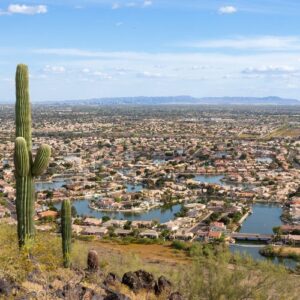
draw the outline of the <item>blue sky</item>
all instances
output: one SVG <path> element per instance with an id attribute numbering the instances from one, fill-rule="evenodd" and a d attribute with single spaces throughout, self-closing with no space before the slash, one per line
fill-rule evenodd
<path id="1" fill-rule="evenodd" d="M 0 100 L 14 100 L 14 75 L 16 64 L 21 62 L 28 64 L 30 68 L 32 101 L 38 101 L 123 96 L 150 96 L 189 95 L 201 97 L 212 96 L 264 96 L 273 95 L 300 99 L 300 0 L 238 0 L 228 1 L 206 0 L 81 0 L 12 1 L 2 0 L 0 4 Z"/>

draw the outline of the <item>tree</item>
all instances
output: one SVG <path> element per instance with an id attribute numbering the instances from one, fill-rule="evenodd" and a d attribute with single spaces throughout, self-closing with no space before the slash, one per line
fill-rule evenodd
<path id="1" fill-rule="evenodd" d="M 73 204 L 71 207 L 71 214 L 73 218 L 77 217 L 78 213 L 77 215 L 77 210 L 75 206 Z"/>

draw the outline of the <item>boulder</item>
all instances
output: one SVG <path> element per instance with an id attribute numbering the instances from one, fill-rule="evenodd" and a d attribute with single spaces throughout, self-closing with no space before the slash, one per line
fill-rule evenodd
<path id="1" fill-rule="evenodd" d="M 56 295 L 59 297 L 63 296 L 63 299 L 82 300 L 103 300 L 103 296 L 96 293 L 95 291 L 80 284 L 76 284 L 75 286 L 69 285 L 71 284 L 67 284 L 63 287 L 63 291 L 59 290 L 57 291 Z"/>
<path id="2" fill-rule="evenodd" d="M 184 300 L 182 295 L 178 292 L 176 292 L 172 293 L 169 297 L 168 300 Z"/>
<path id="3" fill-rule="evenodd" d="M 169 294 L 171 292 L 172 284 L 166 277 L 162 276 L 160 276 L 155 284 L 155 294 L 157 295 L 161 295 L 159 294 L 164 293 Z"/>
<path id="4" fill-rule="evenodd" d="M 123 294 L 117 293 L 110 293 L 110 294 L 106 296 L 103 300 L 130 300 L 132 299 Z"/>
<path id="5" fill-rule="evenodd" d="M 139 270 L 135 272 L 128 272 L 123 275 L 122 282 L 123 284 L 128 286 L 129 288 L 135 292 L 137 292 L 142 289 L 150 290 L 154 289 L 155 283 L 154 276 L 150 273 L 143 270 Z"/>
<path id="6" fill-rule="evenodd" d="M 113 273 L 109 273 L 106 277 L 104 281 L 102 282 L 106 285 L 114 285 L 118 283 L 121 283 L 121 279 L 115 274 Z"/>
<path id="7" fill-rule="evenodd" d="M 13 289 L 12 283 L 6 280 L 7 279 L 0 278 L 0 295 L 2 295 L 9 296 L 11 293 L 12 287 Z"/>

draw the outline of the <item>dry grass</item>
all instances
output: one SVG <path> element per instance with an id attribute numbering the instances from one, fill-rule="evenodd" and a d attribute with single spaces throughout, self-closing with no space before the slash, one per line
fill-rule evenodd
<path id="1" fill-rule="evenodd" d="M 300 136 L 300 128 L 295 127 L 291 127 L 286 125 L 276 129 L 272 132 L 267 135 L 266 138 L 270 138 L 285 137 L 296 137 Z"/>
<path id="2" fill-rule="evenodd" d="M 255 296 L 244 299 L 299 299 L 299 277 L 289 273 L 283 268 L 276 267 L 270 263 L 257 263 L 248 258 L 240 258 L 236 256 L 232 261 L 232 256 L 228 253 L 215 255 L 213 250 L 207 257 L 200 251 L 193 260 L 185 255 L 185 251 L 174 251 L 169 246 L 159 245 L 122 245 L 97 241 L 83 241 L 75 240 L 73 244 L 72 259 L 73 269 L 66 269 L 62 268 L 61 242 L 60 237 L 49 233 L 38 233 L 30 255 L 25 251 L 19 251 L 17 244 L 16 227 L 2 224 L 0 228 L 0 276 L 7 276 L 12 278 L 29 291 L 38 290 L 46 295 L 39 299 L 49 299 L 47 290 L 41 291 L 43 286 L 53 285 L 57 290 L 68 282 L 77 283 L 82 280 L 82 269 L 86 268 L 87 253 L 91 249 L 98 251 L 102 273 L 114 272 L 121 277 L 125 272 L 143 269 L 154 274 L 156 278 L 163 275 L 172 281 L 175 289 L 181 291 L 188 300 L 209 299 L 240 299 L 236 295 L 245 295 L 245 291 Z M 157 297 L 144 291 L 136 295 L 126 287 L 122 285 L 115 286 L 121 293 L 126 294 L 134 300 L 166 299 L 165 296 Z M 103 276 L 95 275 L 85 279 L 83 284 L 96 290 L 100 288 L 100 284 L 103 280 Z M 36 272 L 34 281 L 28 279 L 28 274 Z M 208 298 L 214 294 L 213 298 Z"/>
<path id="3" fill-rule="evenodd" d="M 131 271 L 135 271 L 139 269 L 143 269 L 154 274 L 157 277 L 163 275 L 175 282 L 179 282 L 182 272 L 186 269 L 186 265 L 192 263 L 192 260 L 187 257 L 182 251 L 174 251 L 169 246 L 157 245 L 122 245 L 111 243 L 104 243 L 100 241 L 95 241 L 87 243 L 80 241 L 76 241 L 73 246 L 72 259 L 74 265 L 82 268 L 86 268 L 86 260 L 87 254 L 90 249 L 96 250 L 98 254 L 102 270 L 115 273 L 119 276 L 122 277 L 125 272 Z"/>

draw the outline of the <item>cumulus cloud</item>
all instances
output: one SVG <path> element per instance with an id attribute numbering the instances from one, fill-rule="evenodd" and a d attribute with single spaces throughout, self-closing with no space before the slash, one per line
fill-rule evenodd
<path id="1" fill-rule="evenodd" d="M 292 51 L 300 49 L 300 38 L 297 36 L 259 36 L 257 37 L 240 37 L 224 39 L 218 39 L 204 40 L 197 42 L 182 43 L 181 46 L 187 47 L 207 49 L 223 49 L 246 50 L 273 51 Z"/>
<path id="2" fill-rule="evenodd" d="M 56 66 L 46 65 L 43 69 L 43 71 L 47 73 L 51 73 L 58 74 L 65 73 L 66 70 L 65 67 L 61 66 Z"/>
<path id="3" fill-rule="evenodd" d="M 282 66 L 266 65 L 268 66 L 254 67 L 250 67 L 243 70 L 242 73 L 247 74 L 275 74 L 279 75 L 284 74 L 291 74 L 299 71 L 295 68 L 291 66 Z"/>
<path id="4" fill-rule="evenodd" d="M 144 7 L 148 7 L 152 5 L 153 4 L 152 0 L 144 0 L 143 2 L 133 1 L 126 2 L 121 4 L 118 2 L 117 2 L 112 5 L 112 9 L 114 10 L 119 9 L 124 7 L 131 8 L 137 7 L 141 8 Z"/>
<path id="5" fill-rule="evenodd" d="M 112 76 L 106 73 L 100 71 L 96 71 L 92 73 L 94 74 L 93 75 L 97 77 L 98 78 L 106 80 L 111 80 L 112 78 Z"/>
<path id="6" fill-rule="evenodd" d="M 143 4 L 143 6 L 148 7 L 146 6 L 150 6 L 154 3 L 150 0 L 145 0 Z"/>
<path id="7" fill-rule="evenodd" d="M 156 78 L 160 78 L 163 76 L 159 73 L 155 73 L 146 71 L 138 73 L 137 72 L 137 77 L 142 78 L 152 78 L 152 79 Z"/>
<path id="8" fill-rule="evenodd" d="M 40 5 L 32 6 L 16 4 L 12 4 L 8 6 L 7 10 L 3 11 L 0 11 L 0 15 L 5 15 L 19 14 L 32 15 L 39 14 L 43 14 L 47 13 L 47 6 L 45 5 Z"/>
<path id="9" fill-rule="evenodd" d="M 218 12 L 221 14 L 232 14 L 237 12 L 237 8 L 233 6 L 223 6 L 219 8 Z"/>

